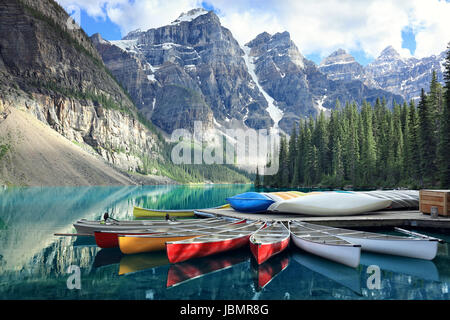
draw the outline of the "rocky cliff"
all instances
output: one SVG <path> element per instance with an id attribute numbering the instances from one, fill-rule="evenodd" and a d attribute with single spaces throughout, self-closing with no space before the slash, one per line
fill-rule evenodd
<path id="1" fill-rule="evenodd" d="M 170 25 L 144 31 L 134 31 L 118 41 L 105 41 L 97 33 L 92 39 L 107 66 L 128 91 L 139 109 L 148 119 L 168 133 L 177 128 L 193 129 L 194 121 L 203 121 L 203 128 L 213 128 L 217 122 L 226 127 L 233 121 L 233 126 L 260 128 L 270 127 L 273 123 L 266 109 L 267 103 L 250 76 L 242 57 L 244 53 L 230 31 L 222 26 L 218 17 L 211 11 L 195 9 L 183 14 Z"/>
<path id="2" fill-rule="evenodd" d="M 362 81 L 350 79 L 346 76 L 330 78 L 318 68 L 315 63 L 303 57 L 298 49 L 291 39 L 288 32 L 278 33 L 271 35 L 264 32 L 245 45 L 249 50 L 249 55 L 252 59 L 259 82 L 267 93 L 274 99 L 277 106 L 284 113 L 280 123 L 280 128 L 289 133 L 294 122 L 299 121 L 303 116 L 315 115 L 322 110 L 327 112 L 334 107 L 337 99 L 342 103 L 354 101 L 359 104 L 365 100 L 373 104 L 377 97 L 385 97 L 391 106 L 393 101 L 401 102 L 402 98 L 389 92 L 365 85 Z"/>
<path id="3" fill-rule="evenodd" d="M 390 105 L 394 100 L 401 103 L 402 97 L 377 88 L 369 87 L 364 82 L 348 77 L 327 78 L 312 61 L 306 60 L 292 41 L 288 32 L 271 35 L 264 32 L 241 48 L 229 30 L 221 26 L 219 18 L 213 12 L 202 9 L 195 9 L 183 14 L 170 25 L 144 31 L 139 30 L 131 32 L 120 41 L 105 41 L 97 34 L 91 37 L 107 66 L 128 91 L 139 109 L 148 119 L 168 133 L 177 128 L 193 128 L 193 121 L 200 120 L 207 127 L 233 128 L 237 127 L 268 128 L 278 125 L 288 134 L 294 123 L 306 116 L 315 115 L 322 110 L 327 112 L 334 107 L 336 101 L 374 102 L 377 97 L 385 97 Z"/>
<path id="4" fill-rule="evenodd" d="M 139 120 L 139 115 L 133 103 L 126 93 L 104 65 L 98 52 L 82 29 L 74 28 L 66 12 L 53 1 L 4 0 L 0 7 L 0 108 L 4 111 L 9 108 L 17 108 L 32 114 L 43 123 L 48 125 L 70 141 L 85 146 L 87 150 L 100 156 L 109 163 L 125 171 L 138 171 L 142 169 L 144 157 L 155 159 L 161 158 L 161 143 L 156 133 L 151 130 L 151 126 Z"/>

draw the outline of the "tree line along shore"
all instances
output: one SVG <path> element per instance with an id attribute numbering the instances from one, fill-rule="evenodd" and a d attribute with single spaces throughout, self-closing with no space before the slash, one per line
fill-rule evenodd
<path id="1" fill-rule="evenodd" d="M 401 105 L 395 103 L 392 109 L 388 108 L 385 99 L 377 99 L 374 105 L 364 101 L 360 107 L 354 102 L 347 102 L 343 107 L 338 100 L 329 118 L 322 111 L 315 119 L 311 116 L 293 128 L 289 139 L 281 136 L 278 155 L 279 169 L 275 175 L 260 175 L 260 170 L 256 171 L 255 186 L 276 187 L 325 187 L 338 188 L 349 186 L 356 188 L 393 188 L 402 187 L 415 189 L 420 188 L 450 188 L 450 43 L 445 64 L 444 87 L 438 81 L 434 70 L 429 90 L 422 89 L 419 101 L 405 102 Z"/>

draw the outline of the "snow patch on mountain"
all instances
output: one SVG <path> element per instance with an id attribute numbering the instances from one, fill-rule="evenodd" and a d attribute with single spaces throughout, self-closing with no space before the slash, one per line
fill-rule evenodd
<path id="1" fill-rule="evenodd" d="M 322 110 L 326 116 L 330 114 L 330 110 L 324 107 L 323 108 L 323 104 L 327 97 L 327 95 L 323 95 L 321 99 L 317 99 L 315 102 L 315 105 L 316 109 L 318 112 L 319 114 Z"/>
<path id="2" fill-rule="evenodd" d="M 249 56 L 251 48 L 244 45 L 242 48 L 244 52 L 244 59 L 245 63 L 254 83 L 256 84 L 260 91 L 268 102 L 268 106 L 267 111 L 274 122 L 274 125 L 272 129 L 275 134 L 278 133 L 279 129 L 278 122 L 283 118 L 283 112 L 275 105 L 275 101 L 264 89 L 260 84 L 257 76 L 255 72 L 254 58 Z"/>
<path id="3" fill-rule="evenodd" d="M 134 39 L 130 40 L 116 40 L 108 41 L 112 44 L 118 47 L 122 50 L 126 52 L 138 53 L 139 49 L 137 44 L 138 40 L 137 39 Z"/>
<path id="4" fill-rule="evenodd" d="M 171 23 L 172 25 L 179 24 L 182 22 L 189 22 L 194 20 L 200 16 L 208 13 L 208 11 L 202 8 L 195 8 L 197 9 L 193 9 L 185 13 L 183 13 L 175 20 Z"/>

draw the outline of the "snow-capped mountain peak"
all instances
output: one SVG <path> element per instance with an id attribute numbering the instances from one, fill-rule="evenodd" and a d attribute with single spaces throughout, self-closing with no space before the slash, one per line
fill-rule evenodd
<path id="1" fill-rule="evenodd" d="M 378 59 L 382 58 L 389 59 L 397 59 L 401 58 L 400 54 L 391 46 L 388 46 L 381 52 L 378 58 Z"/>
<path id="2" fill-rule="evenodd" d="M 338 64 L 357 63 L 353 56 L 349 54 L 344 50 L 342 49 L 338 49 L 321 61 L 323 62 L 320 63 L 320 67 Z"/>
<path id="3" fill-rule="evenodd" d="M 172 25 L 181 23 L 182 22 L 188 22 L 192 21 L 200 16 L 208 13 L 208 11 L 202 8 L 196 8 L 191 10 L 190 10 L 187 12 L 183 13 L 175 20 L 171 23 Z"/>

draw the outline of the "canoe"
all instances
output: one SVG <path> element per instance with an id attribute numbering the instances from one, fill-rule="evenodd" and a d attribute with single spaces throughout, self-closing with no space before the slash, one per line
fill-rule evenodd
<path id="1" fill-rule="evenodd" d="M 302 223 L 291 221 L 289 223 L 289 229 L 291 233 L 292 240 L 294 244 L 305 251 L 333 261 L 355 268 L 359 265 L 360 260 L 361 246 L 350 242 L 327 233 L 321 232 L 306 226 Z"/>
<path id="2" fill-rule="evenodd" d="M 192 217 L 195 215 L 194 211 L 198 209 L 186 209 L 176 210 L 154 209 L 150 209 L 134 206 L 133 210 L 133 214 L 134 216 L 139 218 L 152 217 L 166 217 L 164 216 L 168 215 L 171 217 Z M 215 209 L 229 208 L 229 203 L 218 207 L 213 208 Z"/>
<path id="3" fill-rule="evenodd" d="M 434 259 L 437 253 L 439 239 L 433 238 L 411 237 L 390 235 L 368 232 L 322 226 L 304 223 L 306 225 L 311 229 L 319 232 L 323 232 L 340 238 L 349 242 L 360 245 L 362 250 L 367 251 L 385 254 L 395 255 L 413 258 L 429 260 Z"/>
<path id="4" fill-rule="evenodd" d="M 242 228 L 243 222 L 246 220 L 241 220 L 237 222 L 233 222 L 224 220 L 223 224 L 208 226 L 182 226 L 170 228 L 167 232 L 160 232 L 152 234 L 141 235 L 125 234 L 118 234 L 118 241 L 121 252 L 125 254 L 131 254 L 164 250 L 168 241 L 176 241 L 190 239 L 210 234 L 213 234 L 221 232 L 225 230 L 232 230 L 236 228 Z"/>
<path id="5" fill-rule="evenodd" d="M 317 216 L 339 216 L 359 214 L 383 209 L 387 207 L 391 204 L 391 200 L 378 198 L 363 194 L 338 192 L 323 192 L 320 194 L 316 194 L 312 196 L 305 196 L 277 202 L 274 203 L 267 208 L 268 211 Z"/>
<path id="6" fill-rule="evenodd" d="M 258 264 L 262 264 L 263 263 L 273 256 L 283 251 L 289 244 L 290 237 L 290 233 L 288 229 L 281 222 L 277 222 L 273 224 L 252 234 L 250 238 L 250 249 Z"/>
<path id="7" fill-rule="evenodd" d="M 121 230 L 117 231 L 113 230 L 94 231 L 95 240 L 98 247 L 105 248 L 110 248 L 119 247 L 118 235 L 147 235 L 165 232 L 170 232 L 174 230 L 177 231 L 180 224 L 157 224 L 155 225 L 150 225 L 143 229 L 143 228 L 135 230 Z M 181 224 L 183 226 L 187 226 L 192 229 L 192 228 L 196 228 L 195 229 L 208 227 L 219 226 L 230 224 L 229 220 L 222 219 L 218 218 L 213 220 L 199 221 Z M 233 223 L 243 222 L 243 220 L 237 220 L 232 222 Z"/>
<path id="8" fill-rule="evenodd" d="M 418 209 L 419 207 L 419 191 L 415 190 L 384 190 L 380 191 L 370 191 L 358 192 L 356 193 L 364 194 L 378 198 L 391 200 L 392 202 L 388 209 L 401 209 L 405 208 Z"/>
<path id="9" fill-rule="evenodd" d="M 248 245 L 250 236 L 259 229 L 265 226 L 265 223 L 258 221 L 246 224 L 233 230 L 226 230 L 221 232 L 215 233 L 180 241 L 168 241 L 166 244 L 166 249 L 169 260 L 172 263 L 182 262 L 194 258 L 208 256 L 214 254 L 239 248 Z"/>
<path id="10" fill-rule="evenodd" d="M 254 213 L 266 211 L 269 206 L 275 202 L 274 200 L 269 197 L 264 193 L 252 192 L 248 192 L 241 194 L 231 197 L 225 199 L 228 201 L 231 207 L 237 211 Z"/>
<path id="11" fill-rule="evenodd" d="M 94 235 L 94 231 L 107 231 L 142 230 L 154 226 L 181 225 L 189 225 L 196 224 L 200 222 L 205 223 L 209 221 L 217 221 L 217 218 L 207 218 L 205 219 L 192 219 L 181 221 L 160 220 L 156 221 L 105 221 L 96 221 L 80 220 L 73 224 L 78 234 Z"/>
<path id="12" fill-rule="evenodd" d="M 244 193 L 233 196 L 226 199 L 234 210 L 242 212 L 251 213 L 265 212 L 269 206 L 276 202 L 296 198 L 297 198 L 308 194 L 296 191 L 288 191 L 286 192 L 273 192 L 269 193 L 249 192 Z"/>
<path id="13" fill-rule="evenodd" d="M 114 220 L 110 219 L 106 220 L 93 220 L 81 219 L 76 221 L 77 224 L 88 225 L 107 225 L 130 226 L 142 226 L 158 224 L 164 224 L 176 222 L 183 223 L 194 221 L 194 219 L 171 220 L 160 219 L 150 220 Z M 201 220 L 207 220 L 206 218 Z"/>

